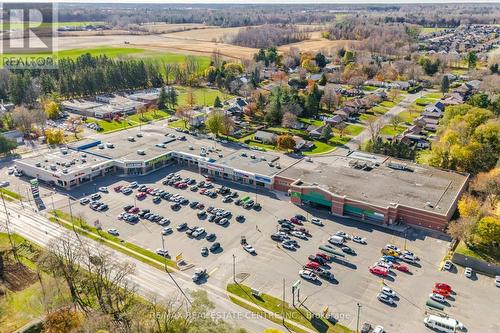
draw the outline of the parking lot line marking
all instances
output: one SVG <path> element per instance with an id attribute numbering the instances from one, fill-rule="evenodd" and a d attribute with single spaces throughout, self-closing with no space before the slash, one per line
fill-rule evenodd
<path id="1" fill-rule="evenodd" d="M 208 274 L 210 276 L 214 273 L 219 269 L 219 267 L 215 267 L 215 268 L 211 270 Z"/>

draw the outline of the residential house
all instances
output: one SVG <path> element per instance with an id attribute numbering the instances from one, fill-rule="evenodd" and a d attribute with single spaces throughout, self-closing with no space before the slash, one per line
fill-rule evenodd
<path id="1" fill-rule="evenodd" d="M 277 135 L 274 133 L 263 131 L 258 130 L 254 135 L 254 140 L 259 141 L 263 143 L 273 144 L 275 143 L 277 139 Z"/>
<path id="2" fill-rule="evenodd" d="M 427 131 L 434 132 L 436 131 L 438 127 L 439 119 L 421 116 L 419 116 L 414 120 L 414 124 L 415 124 L 424 129 Z"/>
<path id="3" fill-rule="evenodd" d="M 332 116 L 324 119 L 325 122 L 333 127 L 344 121 L 343 117 L 337 114 L 336 114 Z"/>
<path id="4" fill-rule="evenodd" d="M 311 125 L 307 128 L 307 132 L 308 132 L 310 137 L 317 139 L 321 138 L 323 129 L 324 129 L 325 125 L 319 126 Z"/>

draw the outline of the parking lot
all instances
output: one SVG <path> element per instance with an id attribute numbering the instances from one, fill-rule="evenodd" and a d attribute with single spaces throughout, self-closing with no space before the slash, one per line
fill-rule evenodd
<path id="1" fill-rule="evenodd" d="M 410 229 L 406 235 L 406 247 L 414 252 L 420 259 L 416 264 L 409 264 L 410 273 L 393 270 L 385 280 L 367 271 L 381 256 L 380 250 L 389 242 L 401 248 L 405 247 L 405 237 L 399 233 L 368 224 L 332 216 L 325 212 L 309 210 L 290 204 L 284 193 L 264 190 L 227 182 L 215 181 L 215 189 L 224 185 L 237 192 L 240 199 L 246 196 L 262 205 L 262 210 L 246 209 L 231 202 L 224 203 L 222 194 L 212 198 L 187 189 L 178 189 L 161 183 L 169 173 L 177 173 L 183 178 L 189 177 L 199 182 L 205 178 L 194 170 L 186 170 L 173 165 L 151 174 L 134 179 L 115 176 L 102 178 L 71 191 L 71 195 L 78 200 L 98 191 L 99 187 L 106 186 L 110 192 L 101 194 L 101 201 L 108 205 L 108 209 L 102 212 L 95 211 L 77 201 L 72 204 L 73 214 L 82 217 L 91 224 L 98 220 L 104 230 L 116 228 L 122 238 L 154 251 L 162 247 L 162 228 L 171 227 L 174 231 L 164 236 L 165 247 L 172 258 L 181 253 L 186 261 L 198 268 L 206 268 L 210 276 L 208 282 L 223 287 L 232 280 L 234 254 L 237 279 L 247 285 L 277 297 L 281 295 L 283 277 L 287 286 L 287 301 L 292 304 L 291 285 L 300 278 L 298 272 L 308 261 L 308 256 L 320 252 L 317 247 L 328 243 L 328 238 L 339 230 L 366 238 L 367 245 L 346 241 L 356 253 L 333 261 L 326 265 L 336 278 L 332 281 L 320 279 L 318 284 L 302 279 L 300 290 L 300 300 L 309 310 L 320 313 L 328 306 L 328 311 L 342 323 L 352 328 L 356 326 L 357 302 L 360 306 L 360 323 L 382 324 L 388 332 L 427 332 L 422 322 L 425 315 L 425 304 L 435 282 L 445 282 L 452 285 L 457 294 L 450 298 L 445 310 L 450 316 L 463 322 L 470 332 L 493 332 L 499 329 L 494 310 L 499 304 L 497 294 L 500 289 L 495 287 L 493 279 L 478 275 L 474 280 L 465 278 L 461 269 L 450 272 L 441 272 L 438 267 L 450 244 L 447 240 L 422 230 Z M 205 205 L 205 209 L 211 206 L 231 211 L 232 215 L 227 225 L 222 226 L 197 216 L 198 210 L 184 204 L 179 210 L 171 210 L 172 202 L 163 199 L 154 204 L 151 194 L 140 200 L 136 198 L 137 189 L 127 196 L 112 189 L 117 186 L 126 186 L 134 180 L 151 188 L 161 189 L 172 194 L 178 193 L 190 202 L 197 201 Z M 305 240 L 293 236 L 299 246 L 295 251 L 284 249 L 269 237 L 277 231 L 277 219 L 290 217 L 301 213 L 308 221 L 314 216 L 321 219 L 325 226 L 318 226 L 305 221 L 303 226 L 311 235 Z M 170 220 L 170 224 L 163 226 L 141 218 L 138 223 L 127 223 L 116 218 L 128 204 L 150 211 Z M 376 299 L 383 282 L 397 292 L 396 305 L 390 306 Z M 175 227 L 184 222 L 191 227 L 203 227 L 206 233 L 196 238 L 188 237 L 185 231 L 179 232 Z M 201 255 L 201 247 L 209 247 L 215 242 L 221 243 L 221 249 L 206 256 Z M 54 207 L 68 211 L 68 200 L 61 196 L 55 196 Z M 242 236 L 256 249 L 257 255 L 248 254 L 239 243 Z M 208 242 L 203 236 L 209 233 L 216 233 L 216 238 Z M 238 214 L 246 217 L 242 223 L 235 220 Z M 50 208 L 51 201 L 47 196 L 44 203 Z M 20 179 L 12 177 L 13 184 Z M 486 314 L 479 319 L 477 313 Z"/>

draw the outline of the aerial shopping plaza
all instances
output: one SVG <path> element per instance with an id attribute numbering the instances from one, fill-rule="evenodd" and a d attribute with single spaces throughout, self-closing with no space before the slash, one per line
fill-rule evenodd
<path id="1" fill-rule="evenodd" d="M 242 145 L 178 132 L 171 129 L 149 126 L 142 129 L 129 130 L 126 135 L 122 132 L 77 142 L 62 148 L 55 149 L 44 155 L 25 158 L 16 161 L 16 167 L 29 177 L 34 177 L 47 184 L 69 190 L 100 177 L 112 174 L 132 178 L 150 173 L 173 164 L 195 170 L 204 175 L 235 182 L 254 187 L 284 192 L 295 205 L 309 205 L 315 208 L 326 210 L 337 216 L 346 216 L 360 220 L 389 225 L 403 223 L 442 231 L 455 212 L 457 201 L 467 185 L 468 175 L 418 165 L 383 156 L 354 151 L 344 155 L 331 155 L 314 158 L 253 150 Z"/>

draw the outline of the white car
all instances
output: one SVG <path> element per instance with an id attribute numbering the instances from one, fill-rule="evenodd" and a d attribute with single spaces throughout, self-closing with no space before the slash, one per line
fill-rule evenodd
<path id="1" fill-rule="evenodd" d="M 291 234 L 292 235 L 298 238 L 303 239 L 307 239 L 307 237 L 303 232 L 297 231 L 292 231 Z"/>
<path id="2" fill-rule="evenodd" d="M 80 199 L 80 203 L 81 205 L 85 205 L 89 203 L 90 201 L 89 199 L 85 197 L 85 198 Z"/>
<path id="3" fill-rule="evenodd" d="M 450 260 L 446 260 L 444 265 L 444 269 L 449 271 L 450 270 L 452 269 L 453 265 L 451 261 Z"/>
<path id="4" fill-rule="evenodd" d="M 134 181 L 130 183 L 129 186 L 130 188 L 134 188 L 138 186 L 138 183 L 135 181 Z"/>
<path id="5" fill-rule="evenodd" d="M 119 234 L 118 230 L 113 228 L 111 228 L 107 230 L 108 233 L 115 236 L 118 236 Z"/>
<path id="6" fill-rule="evenodd" d="M 352 241 L 357 242 L 355 243 L 366 244 L 366 239 L 359 236 L 353 236 L 352 239 Z"/>
<path id="7" fill-rule="evenodd" d="M 441 303 L 445 303 L 446 301 L 445 297 L 442 295 L 435 293 L 431 293 L 430 295 L 429 293 L 429 298 L 433 300 L 437 301 Z"/>
<path id="8" fill-rule="evenodd" d="M 173 231 L 171 227 L 166 227 L 162 229 L 162 234 L 165 235 L 172 233 Z"/>
<path id="9" fill-rule="evenodd" d="M 389 269 L 392 267 L 392 263 L 382 260 L 379 260 L 381 261 L 375 263 L 374 266 L 379 266 Z"/>
<path id="10" fill-rule="evenodd" d="M 342 237 L 346 239 L 349 239 L 349 235 L 346 233 L 342 231 L 338 231 L 334 234 L 337 236 Z"/>
<path id="11" fill-rule="evenodd" d="M 10 185 L 11 184 L 7 181 L 1 181 L 0 183 L 0 187 L 6 187 Z"/>
<path id="12" fill-rule="evenodd" d="M 390 288 L 386 286 L 382 287 L 380 292 L 387 295 L 388 296 L 393 297 L 393 298 L 397 296 L 396 292 L 394 291 Z"/>
<path id="13" fill-rule="evenodd" d="M 299 276 L 307 280 L 314 281 L 316 281 L 318 279 L 316 275 L 312 271 L 306 270 L 300 270 L 299 272 Z"/>
<path id="14" fill-rule="evenodd" d="M 496 287 L 500 287 L 500 276 L 496 276 L 495 279 L 495 283 Z"/>
<path id="15" fill-rule="evenodd" d="M 125 214 L 127 213 L 123 212 L 118 215 L 117 216 L 118 221 L 119 220 L 123 219 L 124 215 Z"/>
<path id="16" fill-rule="evenodd" d="M 108 188 L 106 187 L 100 187 L 97 189 L 101 192 L 108 193 Z"/>
<path id="17" fill-rule="evenodd" d="M 7 171 L 8 174 L 10 175 L 14 174 L 15 170 L 15 168 L 13 167 L 9 167 Z"/>
<path id="18" fill-rule="evenodd" d="M 465 271 L 465 275 L 467 278 L 471 278 L 473 274 L 473 272 L 472 268 L 468 267 L 466 267 Z"/>
<path id="19" fill-rule="evenodd" d="M 252 254 L 256 254 L 256 250 L 250 245 L 248 244 L 243 247 L 248 253 Z"/>
<path id="20" fill-rule="evenodd" d="M 166 257 L 168 256 L 168 251 L 166 250 L 164 250 L 160 248 L 161 249 L 157 249 L 156 251 L 156 255 L 157 254 L 161 256 Z"/>
<path id="21" fill-rule="evenodd" d="M 198 237 L 204 233 L 205 231 L 206 230 L 202 227 L 198 227 L 192 234 L 192 237 L 196 238 L 197 237 Z"/>
<path id="22" fill-rule="evenodd" d="M 404 250 L 402 254 L 407 257 L 412 258 L 415 260 L 418 260 L 418 258 L 413 252 L 406 250 Z"/>
<path id="23" fill-rule="evenodd" d="M 374 329 L 372 333 L 386 333 L 386 331 L 385 331 L 383 326 L 379 325 L 377 325 Z"/>
<path id="24" fill-rule="evenodd" d="M 320 219 L 316 218 L 312 218 L 311 221 L 311 223 L 315 225 L 322 226 L 324 225 Z"/>

